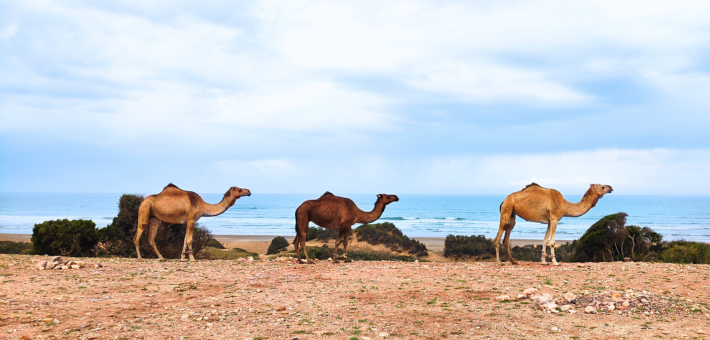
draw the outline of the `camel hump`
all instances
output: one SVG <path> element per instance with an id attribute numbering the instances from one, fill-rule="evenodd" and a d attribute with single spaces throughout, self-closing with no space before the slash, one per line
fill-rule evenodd
<path id="1" fill-rule="evenodd" d="M 332 192 L 327 191 L 320 197 L 333 196 L 335 195 L 331 193 Z"/>
<path id="2" fill-rule="evenodd" d="M 542 188 L 541 186 L 534 182 L 528 185 L 524 188 L 522 189 L 523 191 L 531 187 L 535 187 Z"/>
<path id="3" fill-rule="evenodd" d="M 167 189 L 168 188 L 175 188 L 181 190 L 181 189 L 172 183 L 169 183 L 169 184 L 165 186 L 163 190 Z"/>

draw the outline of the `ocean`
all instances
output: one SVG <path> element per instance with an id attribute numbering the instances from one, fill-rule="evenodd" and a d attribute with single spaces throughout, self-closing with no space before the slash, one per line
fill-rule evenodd
<path id="1" fill-rule="evenodd" d="M 665 240 L 685 239 L 695 241 L 710 242 L 710 196 L 639 196 L 610 194 L 601 199 L 596 207 L 580 218 L 566 217 L 558 224 L 556 240 L 578 239 L 596 221 L 607 214 L 623 212 L 628 213 L 627 224 L 649 227 L 662 234 Z M 498 228 L 499 206 L 506 195 L 399 195 L 400 201 L 389 204 L 379 221 L 393 223 L 409 237 L 444 237 L 450 234 L 495 236 Z M 28 193 L 0 193 L 0 233 L 31 234 L 34 224 L 53 219 L 89 219 L 94 221 L 99 229 L 108 225 L 117 214 L 120 194 L 50 194 Z M 208 228 L 216 235 L 295 235 L 294 211 L 304 200 L 318 198 L 320 194 L 257 194 L 239 199 L 235 205 L 220 216 L 201 218 L 198 223 Z M 547 225 L 526 222 L 517 217 L 517 223 L 510 238 L 543 240 Z M 377 195 L 359 195 L 342 195 L 351 198 L 362 209 L 368 211 L 373 208 Z M 212 204 L 221 200 L 223 194 L 202 194 L 203 199 Z M 569 201 L 578 202 L 582 196 L 565 196 Z"/>

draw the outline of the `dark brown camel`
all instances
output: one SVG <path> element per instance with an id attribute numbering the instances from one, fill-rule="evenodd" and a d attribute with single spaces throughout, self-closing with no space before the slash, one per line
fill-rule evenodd
<path id="1" fill-rule="evenodd" d="M 195 222 L 202 216 L 216 216 L 221 214 L 234 204 L 239 197 L 252 195 L 249 190 L 236 187 L 231 187 L 224 195 L 223 199 L 217 204 L 206 203 L 197 193 L 190 191 L 185 191 L 170 183 L 159 194 L 146 196 L 139 208 L 137 229 L 134 241 L 138 259 L 141 259 L 139 244 L 142 232 L 146 226 L 150 226 L 149 242 L 160 260 L 164 260 L 157 248 L 155 240 L 161 221 L 173 224 L 187 224 L 186 234 L 184 240 L 183 250 L 181 254 L 181 261 L 185 261 L 185 254 L 189 254 L 190 261 L 195 261 L 192 250 L 192 239 Z"/>
<path id="2" fill-rule="evenodd" d="M 306 234 L 309 226 L 309 222 L 313 222 L 318 226 L 329 229 L 339 229 L 338 236 L 335 243 L 335 248 L 333 258 L 334 263 L 338 262 L 337 250 L 341 241 L 343 242 L 344 254 L 344 262 L 351 262 L 347 257 L 347 252 L 348 238 L 351 231 L 351 227 L 356 223 L 371 223 L 379 219 L 385 209 L 386 205 L 399 200 L 396 195 L 378 194 L 374 209 L 370 212 L 361 211 L 351 199 L 336 196 L 328 191 L 319 198 L 315 200 L 307 200 L 298 207 L 295 214 L 296 220 L 296 231 L 297 235 L 293 242 L 298 258 L 298 263 L 302 263 L 300 255 L 299 246 L 304 251 L 306 259 L 306 263 L 313 264 L 314 262 L 308 258 L 305 246 Z"/>

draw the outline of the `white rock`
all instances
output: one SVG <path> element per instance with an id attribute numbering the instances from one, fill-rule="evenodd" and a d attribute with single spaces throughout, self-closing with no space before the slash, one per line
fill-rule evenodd
<path id="1" fill-rule="evenodd" d="M 594 307 L 590 306 L 587 306 L 584 310 L 585 313 L 590 314 L 596 314 L 597 312 L 597 311 Z"/>
<path id="2" fill-rule="evenodd" d="M 377 334 L 381 337 L 385 337 L 389 336 L 389 333 L 384 333 L 385 332 Z"/>
<path id="3" fill-rule="evenodd" d="M 538 289 L 534 288 L 529 288 L 525 290 L 524 289 L 523 294 L 524 294 L 528 296 L 532 295 L 538 292 Z"/>
<path id="4" fill-rule="evenodd" d="M 509 301 L 510 299 L 511 298 L 507 295 L 501 295 L 497 297 L 496 296 L 496 300 L 501 301 Z"/>
<path id="5" fill-rule="evenodd" d="M 560 307 L 560 310 L 564 312 L 568 311 L 573 308 L 571 305 L 564 305 Z"/>
<path id="6" fill-rule="evenodd" d="M 517 297 L 517 299 L 526 299 L 528 296 L 524 294 L 519 294 Z"/>
<path id="7" fill-rule="evenodd" d="M 549 311 L 553 313 L 557 313 L 558 311 L 557 309 L 558 305 L 554 302 L 547 302 L 541 306 L 541 309 Z"/>
<path id="8" fill-rule="evenodd" d="M 576 300 L 576 295 L 570 292 L 566 292 L 562 297 L 569 303 L 571 303 Z"/>
<path id="9" fill-rule="evenodd" d="M 552 326 L 551 331 L 562 331 L 557 327 L 553 327 Z"/>
<path id="10" fill-rule="evenodd" d="M 250 256 L 246 259 L 250 262 L 253 262 L 254 260 L 254 258 Z"/>
<path id="11" fill-rule="evenodd" d="M 77 264 L 73 264 L 69 267 L 72 269 L 80 269 L 80 266 Z"/>

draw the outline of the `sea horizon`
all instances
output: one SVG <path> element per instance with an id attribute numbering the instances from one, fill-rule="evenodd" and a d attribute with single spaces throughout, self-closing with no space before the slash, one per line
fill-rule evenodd
<path id="1" fill-rule="evenodd" d="M 598 202 L 597 206 L 581 217 L 565 217 L 558 224 L 556 240 L 576 240 L 598 219 L 611 213 L 624 212 L 628 214 L 627 225 L 649 227 L 663 235 L 665 241 L 683 239 L 710 243 L 710 196 L 694 195 L 607 195 Z M 493 238 L 498 231 L 499 205 L 507 195 L 485 194 L 400 194 L 400 201 L 390 204 L 377 222 L 392 222 L 408 237 L 445 237 L 450 234 L 457 235 L 482 235 Z M 122 194 L 114 193 L 0 193 L 0 233 L 31 234 L 34 224 L 57 219 L 90 219 L 96 223 L 97 228 L 106 227 L 118 213 L 118 200 Z M 295 235 L 294 211 L 304 200 L 318 198 L 321 194 L 286 194 L 264 193 L 241 198 L 235 205 L 219 216 L 202 218 L 197 222 L 216 235 L 269 235 L 278 236 Z M 511 239 L 543 240 L 547 225 L 528 222 L 518 218 Z M 363 210 L 370 211 L 376 199 L 376 194 L 338 194 L 350 198 Z M 201 195 L 207 203 L 216 203 L 221 200 L 223 193 L 206 193 Z M 581 195 L 566 195 L 566 199 L 575 202 L 581 200 Z"/>

